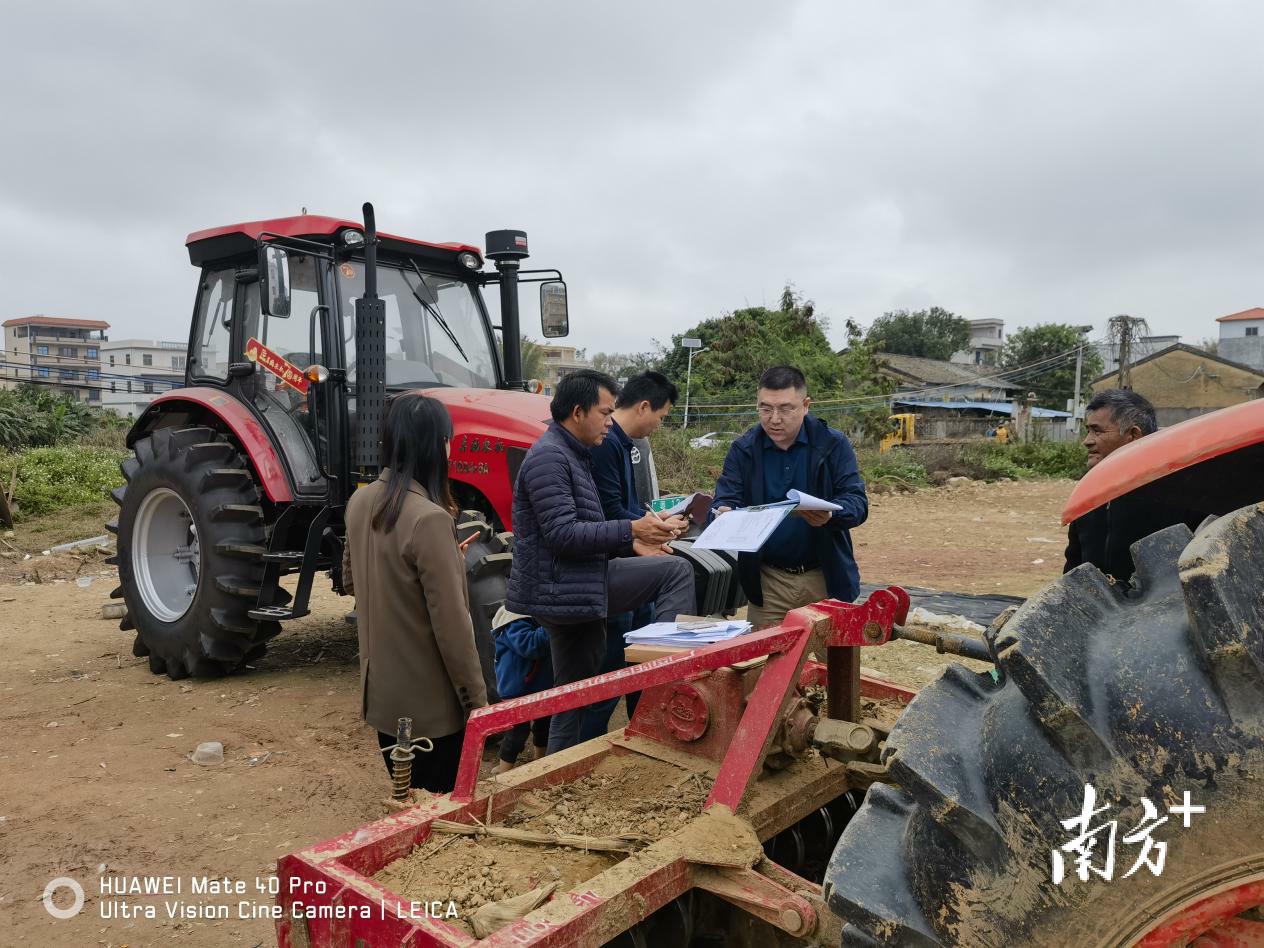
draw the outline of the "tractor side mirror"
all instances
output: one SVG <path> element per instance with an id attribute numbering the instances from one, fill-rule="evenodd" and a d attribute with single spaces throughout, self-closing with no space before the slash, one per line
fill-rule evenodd
<path id="1" fill-rule="evenodd" d="M 540 293 L 540 306 L 542 334 L 546 338 L 556 338 L 568 336 L 569 330 L 566 283 L 560 281 L 549 281 L 541 284 Z"/>
<path id="2" fill-rule="evenodd" d="M 288 318 L 291 314 L 291 288 L 287 252 L 282 248 L 270 245 L 263 249 L 263 259 L 260 269 L 263 284 L 260 295 L 263 310 L 269 317 Z"/>

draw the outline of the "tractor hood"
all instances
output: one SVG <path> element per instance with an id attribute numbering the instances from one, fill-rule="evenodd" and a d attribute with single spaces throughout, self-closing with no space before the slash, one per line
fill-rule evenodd
<path id="1" fill-rule="evenodd" d="M 546 429 L 551 420 L 550 399 L 546 396 L 507 390 L 435 387 L 426 389 L 424 394 L 444 404 L 452 417 L 456 434 L 475 433 L 481 435 L 501 438 L 515 443 L 529 445 L 534 443 Z"/>

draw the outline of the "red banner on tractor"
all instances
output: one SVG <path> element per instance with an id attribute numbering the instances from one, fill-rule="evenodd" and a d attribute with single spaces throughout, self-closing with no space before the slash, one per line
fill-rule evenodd
<path id="1" fill-rule="evenodd" d="M 253 337 L 246 344 L 245 355 L 250 361 L 262 366 L 301 394 L 306 395 L 310 384 L 303 371 Z"/>

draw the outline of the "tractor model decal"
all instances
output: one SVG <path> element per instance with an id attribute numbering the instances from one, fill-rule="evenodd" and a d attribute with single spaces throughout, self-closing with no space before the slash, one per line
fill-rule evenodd
<path id="1" fill-rule="evenodd" d="M 245 348 L 245 355 L 247 359 L 263 367 L 301 394 L 306 395 L 310 384 L 307 378 L 299 368 L 252 336 Z"/>

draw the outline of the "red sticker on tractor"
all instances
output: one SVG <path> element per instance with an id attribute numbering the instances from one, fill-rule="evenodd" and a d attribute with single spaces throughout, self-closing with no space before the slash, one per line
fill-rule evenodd
<path id="1" fill-rule="evenodd" d="M 299 368 L 254 338 L 250 338 L 245 348 L 245 355 L 247 359 L 263 367 L 274 374 L 283 382 L 302 394 L 307 394 L 310 382 Z"/>

